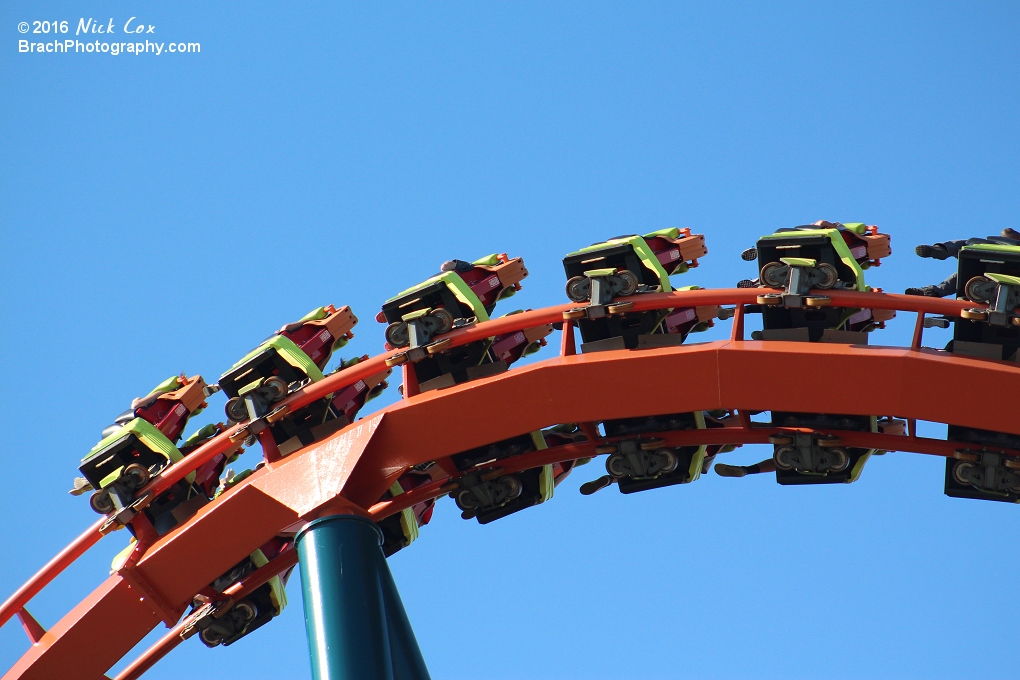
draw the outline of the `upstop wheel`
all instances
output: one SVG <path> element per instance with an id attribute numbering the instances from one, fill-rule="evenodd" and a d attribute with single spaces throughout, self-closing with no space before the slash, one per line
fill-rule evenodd
<path id="1" fill-rule="evenodd" d="M 129 487 L 133 489 L 139 489 L 145 485 L 150 480 L 151 476 L 149 470 L 139 463 L 132 463 L 125 468 L 123 472 L 122 477 Z"/>
<path id="2" fill-rule="evenodd" d="M 227 401 L 225 408 L 225 412 L 228 418 L 234 422 L 242 422 L 248 419 L 248 414 L 247 407 L 242 398 L 238 397 L 233 397 Z"/>
<path id="3" fill-rule="evenodd" d="M 975 276 L 968 280 L 965 286 L 964 292 L 966 297 L 975 302 L 985 304 L 991 300 L 995 292 L 997 283 L 984 276 Z"/>
<path id="4" fill-rule="evenodd" d="M 784 446 L 775 451 L 773 458 L 777 468 L 785 471 L 792 470 L 795 466 L 795 461 L 794 457 L 796 453 L 796 449 L 791 446 Z"/>
<path id="5" fill-rule="evenodd" d="M 98 514 L 105 515 L 114 510 L 114 504 L 110 496 L 108 491 L 104 489 L 94 492 L 90 497 L 90 506 Z"/>
<path id="6" fill-rule="evenodd" d="M 788 266 L 779 262 L 770 262 L 763 266 L 760 272 L 760 282 L 769 288 L 782 289 L 786 286 L 786 280 L 789 270 Z"/>
<path id="7" fill-rule="evenodd" d="M 392 347 L 405 347 L 409 342 L 409 335 L 407 322 L 397 322 L 390 323 L 385 332 L 385 339 Z"/>
<path id="8" fill-rule="evenodd" d="M 844 471 L 848 467 L 849 461 L 849 457 L 848 453 L 845 449 L 836 447 L 828 449 L 827 452 L 828 456 L 835 459 L 833 463 L 829 466 L 829 471 L 838 473 Z"/>
<path id="9" fill-rule="evenodd" d="M 622 281 L 622 285 L 619 291 L 618 295 L 623 297 L 632 295 L 636 292 L 640 282 L 636 274 L 635 274 L 629 270 L 621 270 L 617 275 Z"/>
<path id="10" fill-rule="evenodd" d="M 624 456 L 617 454 L 613 454 L 606 460 L 606 468 L 610 475 L 617 478 L 629 476 L 631 472 L 629 464 Z"/>
<path id="11" fill-rule="evenodd" d="M 655 474 L 669 474 L 677 469 L 679 461 L 675 453 L 672 449 L 664 448 L 655 451 L 653 455 L 660 458 L 663 462 L 660 470 Z"/>
<path id="12" fill-rule="evenodd" d="M 831 264 L 825 263 L 819 263 L 817 269 L 821 272 L 822 277 L 816 285 L 820 289 L 828 289 L 833 287 L 838 281 L 838 272 Z"/>
<path id="13" fill-rule="evenodd" d="M 581 276 L 575 276 L 568 280 L 566 286 L 566 293 L 569 299 L 575 302 L 583 302 L 587 301 L 590 295 L 591 286 L 590 281 L 587 277 Z"/>
<path id="14" fill-rule="evenodd" d="M 971 482 L 967 477 L 967 473 L 976 468 L 972 462 L 959 461 L 953 468 L 952 475 L 954 480 L 961 485 L 970 486 Z"/>
<path id="15" fill-rule="evenodd" d="M 243 600 L 234 606 L 234 611 L 241 615 L 241 620 L 243 625 L 246 626 L 256 618 L 258 610 L 255 604 L 248 600 Z"/>
<path id="16" fill-rule="evenodd" d="M 286 381 L 276 376 L 272 376 L 265 379 L 262 386 L 264 393 L 270 402 L 278 401 L 284 398 L 288 392 L 288 385 Z"/>
<path id="17" fill-rule="evenodd" d="M 434 333 L 439 334 L 445 333 L 452 329 L 454 322 L 454 317 L 449 311 L 444 308 L 437 308 L 430 315 L 438 321 Z"/>
<path id="18" fill-rule="evenodd" d="M 455 501 L 458 507 L 463 511 L 474 510 L 480 507 L 480 504 L 477 498 L 471 489 L 468 488 L 459 490 L 455 497 Z"/>
<path id="19" fill-rule="evenodd" d="M 200 639 L 204 645 L 210 648 L 214 648 L 220 645 L 223 639 L 223 637 L 211 629 L 200 630 L 199 635 Z"/>
<path id="20" fill-rule="evenodd" d="M 523 487 L 519 479 L 514 475 L 508 475 L 501 478 L 497 481 L 498 485 L 498 502 L 504 503 L 517 498 L 521 494 Z"/>

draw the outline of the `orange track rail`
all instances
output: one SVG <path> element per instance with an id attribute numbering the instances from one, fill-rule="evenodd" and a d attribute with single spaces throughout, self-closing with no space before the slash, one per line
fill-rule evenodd
<path id="1" fill-rule="evenodd" d="M 821 399 L 807 390 L 776 390 L 772 385 L 791 375 L 853 375 L 869 387 L 867 403 L 839 391 L 824 394 L 824 411 L 860 415 L 888 415 L 1020 434 L 1020 424 L 1012 416 L 1019 406 L 1020 365 L 920 349 L 923 314 L 957 315 L 973 303 L 877 293 L 826 291 L 835 305 L 918 312 L 917 328 L 912 348 L 743 340 L 743 305 L 755 303 L 756 289 L 688 291 L 634 296 L 635 311 L 654 308 L 738 304 L 731 340 L 655 349 L 573 355 L 572 330 L 567 327 L 561 355 L 492 377 L 407 398 L 281 460 L 271 462 L 206 507 L 184 525 L 151 545 L 141 545 L 131 560 L 40 637 L 6 674 L 4 679 L 99 678 L 160 622 L 175 626 L 197 592 L 280 531 L 317 517 L 345 511 L 380 519 L 445 490 L 436 482 L 380 504 L 377 500 L 408 467 L 559 423 L 584 423 L 654 414 L 720 409 L 817 412 Z M 0 606 L 0 625 L 21 612 L 35 594 L 100 538 L 99 521 Z M 563 311 L 575 305 L 564 305 L 500 318 L 450 333 L 454 346 L 508 332 L 561 321 Z M 778 428 L 753 426 L 746 420 L 723 429 L 666 433 L 667 444 L 762 443 Z M 388 352 L 330 376 L 289 397 L 284 403 L 295 409 L 382 370 Z M 951 456 L 958 445 L 914 436 L 909 436 L 840 432 L 848 445 Z M 214 439 L 154 479 L 143 493 L 157 494 L 230 445 L 229 436 L 244 428 L 240 425 Z M 498 462 L 506 472 L 593 455 L 594 441 L 553 448 Z M 949 404 L 939 397 L 946 384 L 971 384 L 1000 397 L 975 409 L 964 402 Z M 177 644 L 176 628 L 120 675 L 117 680 L 136 678 Z M 234 588 L 242 594 L 295 562 L 287 552 Z M 592 399 L 607 386 L 632 397 L 626 400 Z M 689 390 L 671 390 L 662 375 L 681 376 Z"/>

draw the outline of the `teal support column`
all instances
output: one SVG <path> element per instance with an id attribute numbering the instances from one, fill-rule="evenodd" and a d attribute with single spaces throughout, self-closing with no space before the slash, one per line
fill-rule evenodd
<path id="1" fill-rule="evenodd" d="M 381 548 L 383 535 L 372 521 L 352 515 L 338 515 L 313 521 L 297 534 L 296 542 L 300 563 L 305 618 L 314 680 L 431 680 Z"/>

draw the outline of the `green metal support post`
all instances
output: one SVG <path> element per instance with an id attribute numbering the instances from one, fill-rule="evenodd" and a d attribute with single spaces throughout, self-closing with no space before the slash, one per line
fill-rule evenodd
<path id="1" fill-rule="evenodd" d="M 296 537 L 300 565 L 305 618 L 314 680 L 431 680 L 381 548 L 383 535 L 372 521 L 353 515 L 337 515 L 315 520 L 301 530 Z"/>

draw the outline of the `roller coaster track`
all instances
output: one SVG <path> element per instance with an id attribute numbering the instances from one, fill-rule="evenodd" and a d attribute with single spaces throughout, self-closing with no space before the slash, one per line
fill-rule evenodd
<path id="1" fill-rule="evenodd" d="M 0 606 L 0 626 L 17 615 L 33 643 L 3 679 L 100 678 L 162 621 L 171 630 L 116 678 L 135 679 L 180 642 L 181 619 L 195 594 L 276 534 L 319 517 L 342 513 L 363 515 L 377 521 L 424 500 L 448 493 L 458 473 L 449 461 L 451 455 L 558 423 L 582 423 L 589 441 L 553 447 L 497 461 L 504 473 L 595 455 L 595 445 L 607 442 L 592 425 L 604 420 L 725 408 L 738 414 L 722 428 L 657 433 L 666 446 L 767 443 L 769 435 L 791 430 L 752 422 L 749 413 L 767 410 L 897 416 L 908 421 L 907 435 L 830 430 L 849 446 L 949 456 L 967 444 L 915 436 L 917 419 L 1018 434 L 1020 364 L 956 355 L 920 347 L 925 315 L 957 316 L 973 302 L 845 291 L 825 291 L 834 306 L 894 310 L 918 314 L 911 347 L 744 340 L 744 306 L 755 304 L 755 288 L 681 291 L 633 296 L 634 311 L 675 307 L 736 305 L 730 340 L 648 349 L 575 353 L 574 329 L 562 313 L 576 305 L 563 305 L 506 316 L 450 332 L 451 346 L 552 323 L 562 327 L 560 355 L 465 384 L 419 394 L 411 371 L 404 371 L 404 398 L 289 456 L 280 457 L 266 429 L 260 434 L 267 464 L 163 538 L 142 536 L 126 563 L 47 631 L 24 608 L 59 573 L 108 533 L 110 523 L 101 518 Z M 229 429 L 154 478 L 139 495 L 153 498 L 248 434 L 243 423 Z M 385 369 L 389 351 L 331 375 L 289 396 L 282 404 L 294 410 Z M 791 375 L 852 375 L 869 386 L 867 402 L 842 391 L 776 390 L 775 381 Z M 452 475 L 381 502 L 377 502 L 408 467 L 434 460 Z M 296 552 L 288 550 L 225 592 L 236 600 L 297 562 Z M 979 386 L 995 400 L 945 400 L 941 395 L 946 384 Z M 593 398 L 609 385 L 628 399 Z"/>

